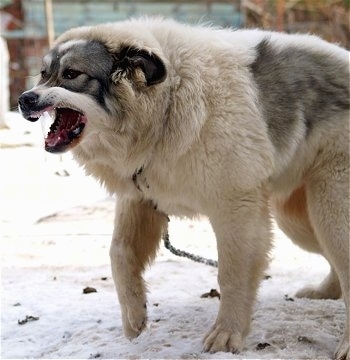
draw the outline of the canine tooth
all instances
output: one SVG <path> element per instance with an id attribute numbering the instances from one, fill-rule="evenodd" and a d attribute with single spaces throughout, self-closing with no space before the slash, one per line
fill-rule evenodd
<path id="1" fill-rule="evenodd" d="M 47 112 L 49 116 L 53 119 L 55 119 L 56 115 L 56 109 L 51 109 L 53 110 L 50 110 Z"/>
<path id="2" fill-rule="evenodd" d="M 42 131 L 45 138 L 50 131 L 50 128 L 54 121 L 54 117 L 53 117 L 46 111 L 40 116 L 40 120 Z"/>
<path id="3" fill-rule="evenodd" d="M 78 136 L 80 132 L 80 128 L 75 128 L 77 129 L 72 130 L 73 134 L 77 136 L 77 134 Z"/>

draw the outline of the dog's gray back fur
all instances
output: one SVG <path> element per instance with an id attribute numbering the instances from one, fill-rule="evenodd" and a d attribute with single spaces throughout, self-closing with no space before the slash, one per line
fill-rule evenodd
<path id="1" fill-rule="evenodd" d="M 275 146 L 281 150 L 288 141 L 297 121 L 304 121 L 307 136 L 314 127 L 316 122 L 325 121 L 330 121 L 336 112 L 349 109 L 349 66 L 333 58 L 322 56 L 314 51 L 291 47 L 277 50 L 270 42 L 267 37 L 257 45 L 257 56 L 251 67 L 253 74 L 259 89 L 259 99 L 263 109 L 263 113 L 268 126 L 271 139 Z"/>

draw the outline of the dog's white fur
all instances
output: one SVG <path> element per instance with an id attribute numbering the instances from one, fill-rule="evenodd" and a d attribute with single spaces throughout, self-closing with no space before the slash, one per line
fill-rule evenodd
<path id="1" fill-rule="evenodd" d="M 334 111 L 330 120 L 316 122 L 308 135 L 301 108 L 299 120 L 288 129 L 288 135 L 281 146 L 276 146 L 271 139 L 270 129 L 264 117 L 257 84 L 249 68 L 258 56 L 257 46 L 266 36 L 276 52 L 291 48 L 315 53 L 330 63 L 339 64 L 342 72 L 349 60 L 347 51 L 325 42 L 314 36 L 289 35 L 252 30 L 229 31 L 203 27 L 189 27 L 170 21 L 144 19 L 70 30 L 57 40 L 56 45 L 67 51 L 77 41 L 99 40 L 115 53 L 125 44 L 155 53 L 163 61 L 167 70 L 166 80 L 147 88 L 143 72 L 137 68 L 133 75 L 115 76 L 115 96 L 105 100 L 107 111 L 96 104 L 93 98 L 58 87 L 48 88 L 44 83 L 33 89 L 45 98 L 50 97 L 53 103 L 73 104 L 84 111 L 88 119 L 81 141 L 72 151 L 77 161 L 104 184 L 110 192 L 118 194 L 113 239 L 110 251 L 113 274 L 121 306 L 124 331 L 129 338 L 137 337 L 146 325 L 146 291 L 142 274 L 146 266 L 155 256 L 160 239 L 167 226 L 167 213 L 183 216 L 208 215 L 216 235 L 219 261 L 218 276 L 222 297 L 217 319 L 204 340 L 204 351 L 239 351 L 248 332 L 253 304 L 261 277 L 266 266 L 270 244 L 270 207 L 280 226 L 292 240 L 305 249 L 325 255 L 331 266 L 331 273 L 319 287 L 302 289 L 297 296 L 316 298 L 338 298 L 343 294 L 348 318 L 344 336 L 334 356 L 339 359 L 349 359 L 349 110 Z M 285 89 L 281 88 L 281 98 Z"/>

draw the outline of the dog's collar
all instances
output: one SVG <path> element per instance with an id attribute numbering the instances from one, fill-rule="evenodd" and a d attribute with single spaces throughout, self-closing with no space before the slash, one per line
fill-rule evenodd
<path id="1" fill-rule="evenodd" d="M 135 171 L 132 176 L 132 181 L 134 184 L 137 190 L 144 195 L 144 190 L 141 188 L 140 183 L 142 183 L 146 189 L 149 189 L 150 187 L 145 176 L 140 182 L 140 175 L 143 173 L 144 169 L 144 165 L 136 170 Z M 154 210 L 158 210 L 158 206 L 156 202 L 152 199 L 148 199 L 150 198 L 146 199 L 151 202 L 153 206 Z"/>
<path id="2" fill-rule="evenodd" d="M 139 191 L 142 193 L 144 193 L 144 189 L 145 190 L 150 188 L 149 184 L 145 175 L 141 176 L 144 172 L 145 167 L 143 166 L 135 170 L 135 171 L 132 176 L 132 180 L 134 184 L 138 191 Z"/>
<path id="3" fill-rule="evenodd" d="M 138 180 L 138 176 L 141 175 L 144 169 L 144 166 L 143 166 L 139 168 L 135 170 L 135 171 L 132 176 L 132 180 L 134 184 L 138 191 L 143 192 L 139 184 Z"/>

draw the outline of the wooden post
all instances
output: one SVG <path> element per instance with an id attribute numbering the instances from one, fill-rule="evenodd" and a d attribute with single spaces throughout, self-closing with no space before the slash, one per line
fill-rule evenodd
<path id="1" fill-rule="evenodd" d="M 48 44 L 51 49 L 52 46 L 54 41 L 55 35 L 54 26 L 53 11 L 52 0 L 45 0 L 45 6 L 46 24 L 47 32 Z"/>
<path id="2" fill-rule="evenodd" d="M 277 18 L 277 22 L 276 26 L 278 31 L 283 31 L 284 29 L 284 23 L 285 5 L 285 0 L 277 0 L 277 5 L 276 3 L 277 9 L 276 8 Z"/>

